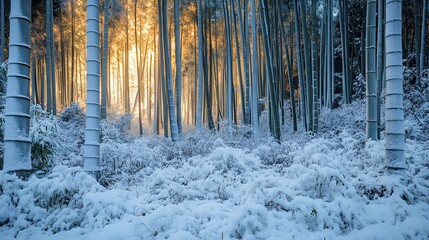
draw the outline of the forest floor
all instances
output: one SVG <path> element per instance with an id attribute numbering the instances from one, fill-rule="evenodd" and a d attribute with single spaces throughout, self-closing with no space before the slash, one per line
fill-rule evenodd
<path id="1" fill-rule="evenodd" d="M 70 108 L 57 118 L 39 115 L 38 120 L 33 120 L 33 128 L 44 131 L 33 131 L 32 138 L 53 149 L 53 161 L 43 166 L 49 170 L 35 172 L 27 181 L 0 171 L 0 239 L 185 239 L 429 239 L 429 147 L 425 129 L 417 123 L 417 117 L 407 113 L 406 124 L 407 131 L 406 152 L 407 167 L 405 180 L 386 173 L 384 158 L 384 140 L 365 142 L 364 101 L 359 101 L 335 110 L 323 110 L 320 117 L 320 134 L 293 133 L 288 123 L 283 127 L 281 144 L 264 133 L 257 140 L 245 126 L 213 133 L 206 130 L 199 134 L 185 136 L 183 141 L 174 143 L 167 139 L 152 137 L 135 138 L 128 135 L 129 118 L 123 117 L 116 121 L 102 124 L 103 136 L 102 146 L 103 166 L 101 184 L 82 170 L 83 152 L 84 115 L 76 106 Z M 261 125 L 261 132 L 267 132 L 267 126 Z"/>

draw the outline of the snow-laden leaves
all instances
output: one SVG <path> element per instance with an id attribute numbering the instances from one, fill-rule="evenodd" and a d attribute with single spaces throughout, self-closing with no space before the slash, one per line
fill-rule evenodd
<path id="1" fill-rule="evenodd" d="M 362 139 L 342 131 L 340 139 L 313 139 L 303 147 L 292 140 L 273 145 L 289 164 L 270 164 L 261 158 L 261 154 L 267 153 L 268 145 L 252 150 L 218 145 L 210 154 L 170 160 L 163 158 L 162 147 L 152 148 L 149 140 L 136 140 L 127 145 L 105 145 L 115 149 L 107 154 L 112 157 L 118 156 L 125 169 L 140 169 L 129 176 L 122 174 L 107 188 L 103 188 L 79 168 L 56 167 L 44 178 L 31 177 L 29 181 L 23 181 L 12 175 L 1 173 L 2 194 L 0 200 L 1 232 L 8 236 L 15 235 L 19 238 L 57 238 L 68 239 L 78 236 L 106 235 L 110 239 L 108 232 L 125 228 L 127 232 L 114 234 L 118 239 L 122 236 L 137 236 L 144 239 L 162 238 L 179 239 L 243 239 L 288 239 L 293 237 L 315 239 L 346 239 L 351 237 L 388 236 L 391 232 L 374 227 L 382 226 L 386 229 L 392 229 L 403 238 L 427 236 L 428 210 L 428 167 L 424 160 L 428 150 L 417 142 L 407 142 L 408 171 L 410 184 L 404 187 L 398 178 L 384 174 L 382 159 L 383 143 L 371 142 L 362 146 Z M 125 150 L 131 152 L 134 156 L 125 161 Z M 138 154 L 136 149 L 141 149 L 143 153 Z"/>
<path id="2" fill-rule="evenodd" d="M 59 126 L 55 118 L 51 116 L 46 112 L 42 109 L 40 105 L 33 105 L 30 112 L 32 116 L 31 121 L 30 135 L 31 143 L 31 156 L 33 169 L 38 170 L 46 170 L 52 167 L 53 163 L 53 153 L 57 147 L 57 143 L 56 139 Z"/>
<path id="3" fill-rule="evenodd" d="M 364 107 L 363 102 L 357 102 L 332 111 L 324 109 L 321 115 L 321 130 L 319 135 L 285 132 L 280 144 L 269 138 L 254 139 L 247 127 L 239 127 L 214 133 L 202 130 L 200 134 L 187 137 L 183 141 L 175 143 L 170 140 L 153 137 L 140 139 L 127 135 L 128 117 L 120 118 L 115 122 L 103 122 L 102 157 L 102 186 L 81 169 L 82 161 L 83 127 L 79 119 L 79 108 L 71 107 L 63 120 L 45 119 L 53 122 L 58 121 L 54 158 L 63 164 L 55 167 L 43 177 L 31 176 L 28 182 L 0 171 L 0 237 L 24 239 L 280 239 L 392 239 L 425 239 L 429 234 L 429 166 L 427 160 L 429 149 L 419 132 L 406 142 L 407 177 L 405 185 L 398 177 L 386 174 L 384 168 L 384 140 L 365 142 L 364 121 L 360 112 Z M 409 113 L 406 117 L 412 127 L 415 121 Z"/>

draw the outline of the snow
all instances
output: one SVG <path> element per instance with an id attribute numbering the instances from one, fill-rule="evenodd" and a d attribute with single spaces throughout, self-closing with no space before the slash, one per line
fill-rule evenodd
<path id="1" fill-rule="evenodd" d="M 103 158 L 102 185 L 82 169 L 83 157 L 83 115 L 68 115 L 56 120 L 48 119 L 59 128 L 55 133 L 58 142 L 54 156 L 56 160 L 53 168 L 45 174 L 33 175 L 27 180 L 22 180 L 13 175 L 0 171 L 0 239 L 247 239 L 427 239 L 429 232 L 429 168 L 427 160 L 429 150 L 426 140 L 407 139 L 405 153 L 407 161 L 406 183 L 399 177 L 385 172 L 384 151 L 384 140 L 366 142 L 362 117 L 359 113 L 365 104 L 361 102 L 336 111 L 326 110 L 321 115 L 322 126 L 320 135 L 287 132 L 284 128 L 281 145 L 265 135 L 258 140 L 245 135 L 246 129 L 237 129 L 232 132 L 209 133 L 204 131 L 199 135 L 190 136 L 178 143 L 153 137 L 135 138 L 122 134 L 126 127 L 121 123 L 102 123 L 102 136 L 101 153 Z M 49 126 L 40 119 L 35 126 Z M 335 122 L 338 118 L 344 121 Z"/>

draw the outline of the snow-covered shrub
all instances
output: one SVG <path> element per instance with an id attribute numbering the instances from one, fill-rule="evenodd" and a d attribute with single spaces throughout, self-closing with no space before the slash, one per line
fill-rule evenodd
<path id="1" fill-rule="evenodd" d="M 0 93 L 2 98 L 4 97 L 6 93 L 7 79 L 7 68 L 6 64 L 1 64 L 0 62 Z"/>
<path id="2" fill-rule="evenodd" d="M 137 139 L 127 143 L 114 142 L 114 141 L 102 143 L 101 146 L 102 168 L 102 176 L 106 183 L 107 184 L 111 184 L 120 181 L 121 184 L 127 186 L 133 185 L 140 180 L 142 176 L 137 173 L 147 168 L 153 169 L 162 165 L 164 161 L 165 157 L 159 149 L 150 147 L 148 140 L 141 139 Z"/>
<path id="3" fill-rule="evenodd" d="M 269 236 L 263 231 L 267 228 L 269 219 L 268 218 L 268 211 L 265 207 L 255 203 L 242 206 L 234 220 L 230 232 L 230 237 L 237 239 L 264 239 Z"/>
<path id="4" fill-rule="evenodd" d="M 424 239 L 428 236 L 429 188 L 429 166 L 427 162 L 429 151 L 421 133 L 415 132 L 415 139 L 407 139 L 406 145 L 407 175 L 408 185 L 403 185 L 394 177 L 384 173 L 384 140 L 366 142 L 365 134 L 364 100 L 332 110 L 322 109 L 319 134 L 294 132 L 286 125 L 282 131 L 282 142 L 277 144 L 269 134 L 269 129 L 262 130 L 259 140 L 252 137 L 247 127 L 222 128 L 220 132 L 214 132 L 204 129 L 198 134 L 188 135 L 181 141 L 173 142 L 169 139 L 154 137 L 134 138 L 129 136 L 126 117 L 120 125 L 113 121 L 102 123 L 103 138 L 101 143 L 102 163 L 102 174 L 107 187 L 103 188 L 94 179 L 82 170 L 83 154 L 84 121 L 74 121 L 72 116 L 64 121 L 57 120 L 59 127 L 55 140 L 59 146 L 54 153 L 55 158 L 65 165 L 57 165 L 43 177 L 30 176 L 29 181 L 23 181 L 15 176 L 0 171 L 0 236 L 6 239 L 231 239 L 384 239 L 394 236 L 399 239 Z M 427 107 L 425 101 L 413 102 L 416 115 L 424 119 Z M 406 119 L 410 130 L 417 126 L 411 111 L 406 109 Z M 261 118 L 266 118 L 266 111 Z"/>
<path id="5" fill-rule="evenodd" d="M 115 127 L 121 131 L 121 132 L 126 133 L 130 128 L 132 120 L 132 115 L 130 113 L 126 113 L 126 114 L 121 115 L 119 119 L 115 124 Z"/>
<path id="6" fill-rule="evenodd" d="M 328 201 L 333 201 L 339 195 L 346 190 L 347 186 L 345 180 L 342 175 L 337 171 L 331 168 L 327 167 L 321 167 L 315 164 L 310 165 L 308 170 L 304 175 L 300 176 L 298 180 L 302 186 L 302 194 L 307 196 L 313 199 L 319 198 Z"/>
<path id="7" fill-rule="evenodd" d="M 132 118 L 130 113 L 128 113 L 120 116 L 118 120 L 114 121 L 102 120 L 100 125 L 101 131 L 101 137 L 103 142 L 113 141 L 120 142 L 126 142 L 131 140 L 131 139 L 128 133 L 131 124 Z"/>
<path id="8" fill-rule="evenodd" d="M 414 139 L 418 140 L 425 141 L 429 140 L 429 79 L 425 73 L 429 70 L 425 70 L 422 77 L 420 81 L 420 86 L 411 85 L 406 85 L 404 88 L 404 108 L 406 137 L 410 139 Z M 404 70 L 404 81 L 409 82 L 413 75 L 409 73 L 415 70 L 406 68 Z"/>
<path id="9" fill-rule="evenodd" d="M 258 143 L 269 142 L 274 141 L 270 134 L 266 134 L 267 138 L 257 138 L 254 136 L 252 127 L 243 125 L 231 126 L 227 126 L 225 121 L 219 122 L 219 131 L 211 131 L 205 128 L 204 128 L 198 133 L 189 135 L 182 141 L 173 144 L 172 148 L 165 149 L 166 153 L 171 153 L 172 156 L 183 158 L 187 158 L 197 156 L 206 156 L 219 147 L 227 147 L 250 149 L 255 149 Z M 154 144 L 158 144 L 155 140 Z"/>
<path id="10" fill-rule="evenodd" d="M 25 231 L 32 228 L 37 227 L 44 229 L 53 233 L 70 229 L 93 222 L 98 218 L 110 218 L 111 216 L 94 213 L 93 215 L 87 213 L 97 210 L 94 206 L 98 201 L 84 196 L 90 192 L 94 194 L 102 190 L 101 186 L 96 182 L 94 178 L 83 172 L 81 168 L 71 168 L 64 166 L 54 167 L 51 173 L 42 178 L 37 178 L 34 174 L 26 181 L 19 178 L 15 175 L 0 172 L 0 186 L 2 190 L 0 194 L 0 226 L 6 225 L 10 227 L 14 227 L 17 231 Z"/>
<path id="11" fill-rule="evenodd" d="M 258 159 L 251 156 L 247 155 L 246 151 L 239 149 L 228 147 L 221 147 L 216 149 L 213 153 L 208 156 L 208 160 L 212 162 L 215 166 L 215 170 L 222 172 L 233 172 L 237 174 L 242 174 L 246 172 L 250 172 L 253 170 L 259 169 L 259 163 Z"/>
<path id="12" fill-rule="evenodd" d="M 219 130 L 217 133 L 217 137 L 223 140 L 226 145 L 232 147 L 245 147 L 250 149 L 255 148 L 258 142 L 256 137 L 254 136 L 253 127 L 248 125 L 238 125 L 228 126 L 226 121 L 219 122 L 220 126 Z"/>
<path id="13" fill-rule="evenodd" d="M 153 141 L 148 141 L 148 147 L 155 150 L 157 152 L 162 153 L 163 157 L 163 158 L 158 160 L 163 160 L 163 161 L 159 163 L 165 164 L 175 164 L 176 160 L 182 160 L 183 158 L 183 154 L 180 142 L 174 142 L 169 138 L 170 139 L 162 138 L 155 138 L 151 140 Z"/>
<path id="14" fill-rule="evenodd" d="M 78 105 L 80 104 L 73 102 L 70 106 L 66 106 L 63 111 L 60 115 L 60 119 L 65 122 L 76 122 L 76 124 L 83 124 L 85 121 L 85 115 L 83 109 Z"/>
<path id="15" fill-rule="evenodd" d="M 336 107 L 341 106 L 344 104 L 345 104 L 345 100 L 343 99 L 342 88 L 342 83 L 343 79 L 342 72 L 339 72 L 334 74 L 334 108 L 338 108 Z"/>
<path id="16" fill-rule="evenodd" d="M 83 166 L 83 148 L 84 140 L 85 120 L 85 116 L 83 111 L 76 102 L 71 104 L 72 105 L 66 107 L 59 117 L 58 123 L 59 127 L 57 137 L 57 141 L 61 144 L 55 153 L 55 159 L 60 162 L 67 165 L 72 166 Z"/>
<path id="17" fill-rule="evenodd" d="M 415 67 L 411 68 L 404 66 L 403 73 L 404 83 L 403 81 L 404 86 L 404 90 L 409 89 L 412 87 L 410 86 L 415 86 L 417 78 L 417 74 L 416 69 Z"/>
<path id="18" fill-rule="evenodd" d="M 292 162 L 287 153 L 291 150 L 289 143 L 279 144 L 274 141 L 270 143 L 262 143 L 256 148 L 253 151 L 254 154 L 259 157 L 262 163 L 269 166 L 275 165 L 279 165 L 288 166 L 293 163 Z"/>
<path id="19" fill-rule="evenodd" d="M 361 100 L 365 99 L 366 87 L 366 81 L 364 75 L 360 74 L 356 76 L 353 82 L 353 87 L 352 85 L 353 91 L 353 97 L 352 95 L 353 100 Z"/>
<path id="20" fill-rule="evenodd" d="M 52 167 L 54 159 L 53 158 L 53 154 L 57 146 L 57 139 L 58 125 L 55 117 L 52 116 L 43 110 L 40 105 L 33 105 L 30 112 L 32 117 L 31 120 L 30 134 L 31 144 L 31 152 L 32 166 L 34 170 L 47 170 Z"/>
<path id="21" fill-rule="evenodd" d="M 259 119 L 259 131 L 260 137 L 265 138 L 270 137 L 272 136 L 269 123 L 269 118 L 268 111 L 264 110 L 260 112 Z"/>
<path id="22" fill-rule="evenodd" d="M 187 158 L 200 155 L 201 156 L 205 156 L 212 152 L 215 147 L 220 145 L 224 145 L 223 140 L 218 139 L 214 133 L 204 127 L 199 133 L 193 134 L 188 136 L 182 141 L 178 143 L 183 151 L 181 151 L 184 157 Z"/>
<path id="23" fill-rule="evenodd" d="M 342 130 L 347 129 L 354 132 L 359 131 L 363 131 L 365 128 L 365 114 L 362 114 L 365 108 L 365 102 L 362 100 L 355 100 L 350 104 L 341 106 L 340 108 L 333 110 L 327 108 L 323 108 L 320 113 L 319 118 L 319 133 L 339 134 Z"/>

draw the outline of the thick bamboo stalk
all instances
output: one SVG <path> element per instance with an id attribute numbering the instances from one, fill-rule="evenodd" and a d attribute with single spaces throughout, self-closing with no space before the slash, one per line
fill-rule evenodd
<path id="1" fill-rule="evenodd" d="M 403 89 L 402 85 L 403 79 L 402 70 L 403 72 L 402 55 L 402 0 L 386 0 L 385 4 L 386 10 L 386 17 L 385 40 L 386 52 L 385 56 L 386 60 L 386 96 L 385 111 L 386 127 L 385 132 L 386 136 L 385 141 L 387 167 L 391 170 L 406 169 L 405 154 L 405 132 L 404 123 L 403 100 Z"/>
<path id="2" fill-rule="evenodd" d="M 31 141 L 29 137 L 30 121 L 30 96 L 29 92 L 30 80 L 30 34 L 31 12 L 31 3 L 26 0 L 15 0 L 11 2 L 10 26 L 14 26 L 10 31 L 9 54 L 7 96 L 6 100 L 5 119 L 4 152 L 4 170 L 8 172 L 19 170 L 30 170 L 32 166 L 30 156 Z"/>
<path id="3" fill-rule="evenodd" d="M 96 172 L 100 170 L 100 44 L 99 21 L 99 0 L 87 0 L 87 54 L 86 58 L 87 72 L 86 77 L 87 77 L 86 120 L 85 138 L 84 159 L 84 171 Z"/>

